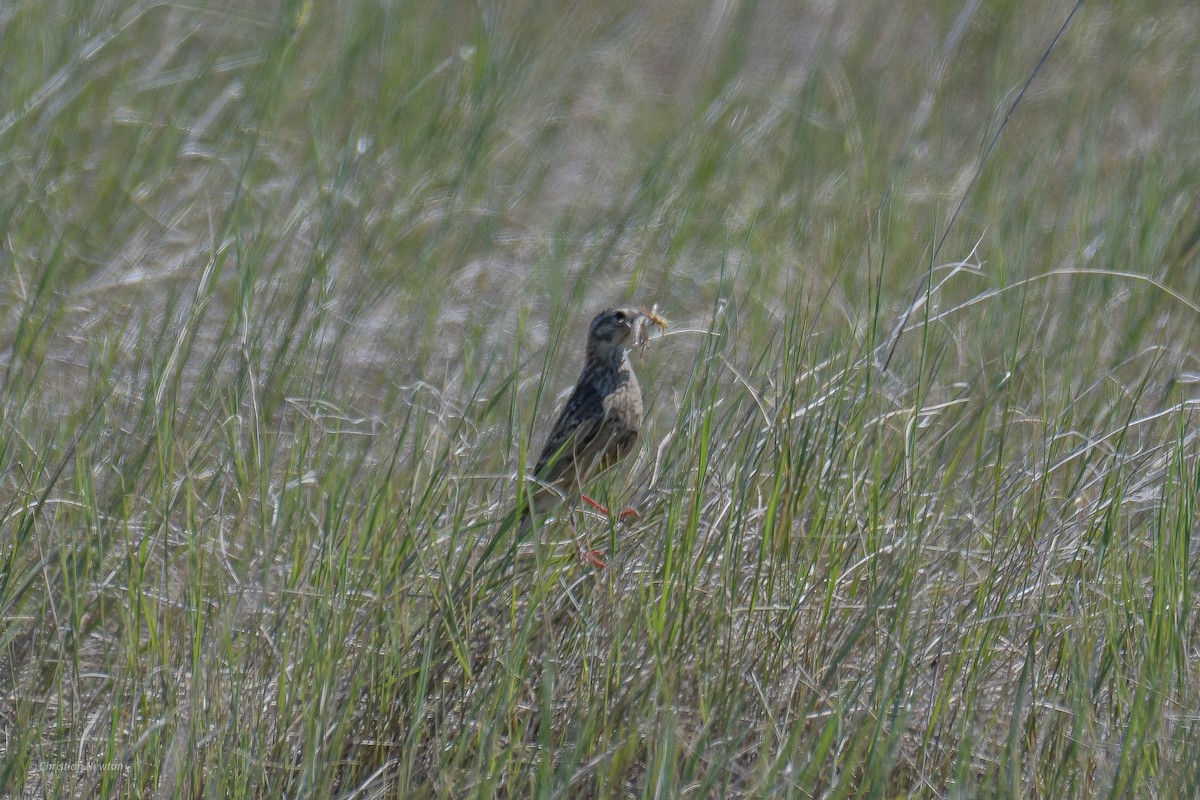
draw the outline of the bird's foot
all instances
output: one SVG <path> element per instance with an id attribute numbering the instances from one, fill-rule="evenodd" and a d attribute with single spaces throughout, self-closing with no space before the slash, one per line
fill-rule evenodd
<path id="1" fill-rule="evenodd" d="M 599 570 L 607 569 L 608 565 L 604 558 L 604 554 L 600 551 L 587 548 L 581 546 L 578 550 L 583 561 L 590 563 L 593 567 Z"/>

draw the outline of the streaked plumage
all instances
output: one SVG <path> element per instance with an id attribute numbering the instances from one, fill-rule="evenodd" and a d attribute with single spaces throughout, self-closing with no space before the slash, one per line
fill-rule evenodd
<path id="1" fill-rule="evenodd" d="M 533 512 L 540 517 L 564 501 L 575 501 L 586 482 L 613 466 L 628 455 L 636 443 L 643 413 L 641 390 L 628 357 L 628 349 L 644 342 L 647 325 L 665 326 L 665 322 L 654 313 L 631 307 L 614 307 L 600 312 L 593 320 L 589 329 L 584 366 L 573 392 L 551 431 L 533 471 L 537 485 L 530 488 Z M 532 523 L 528 506 L 522 511 L 521 532 L 527 531 Z"/>

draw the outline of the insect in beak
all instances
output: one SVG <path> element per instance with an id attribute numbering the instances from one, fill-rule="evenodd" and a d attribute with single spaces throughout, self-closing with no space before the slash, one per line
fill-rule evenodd
<path id="1" fill-rule="evenodd" d="M 654 326 L 664 331 L 668 328 L 668 322 L 658 314 L 658 307 L 655 303 L 649 310 L 642 309 L 642 315 L 638 320 L 636 328 L 634 332 L 634 347 L 640 347 L 650 340 L 650 335 L 649 326 Z"/>

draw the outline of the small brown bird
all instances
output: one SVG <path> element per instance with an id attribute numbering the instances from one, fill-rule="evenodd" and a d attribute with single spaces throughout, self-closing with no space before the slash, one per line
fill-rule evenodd
<path id="1" fill-rule="evenodd" d="M 531 489 L 531 503 L 521 511 L 520 533 L 524 534 L 532 527 L 531 511 L 539 517 L 563 502 L 573 500 L 587 482 L 613 466 L 628 455 L 637 440 L 643 409 L 641 391 L 628 356 L 629 349 L 645 342 L 649 324 L 666 329 L 666 322 L 654 312 L 631 307 L 613 307 L 600 312 L 593 320 L 589 329 L 584 366 L 573 392 L 556 422 L 533 471 L 537 486 Z"/>

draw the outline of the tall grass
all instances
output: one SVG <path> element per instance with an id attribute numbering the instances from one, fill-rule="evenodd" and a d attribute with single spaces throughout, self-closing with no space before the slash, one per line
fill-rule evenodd
<path id="1" fill-rule="evenodd" d="M 57 0 L 0 7 L 0 353 L 4 386 L 0 448 L 0 793 L 34 797 L 700 797 L 1193 796 L 1200 785 L 1193 596 L 1199 475 L 1194 392 L 1200 304 L 1195 187 L 1200 184 L 1200 12 L 1186 4 L 1083 6 L 985 164 L 979 157 L 1073 3 L 728 4 L 648 3 L 257 4 L 77 3 Z M 577 510 L 520 542 L 499 524 L 578 367 L 585 325 L 597 308 L 616 300 L 660 304 L 673 330 L 634 355 L 649 409 L 636 457 L 592 492 L 641 513 L 627 523 Z M 976 171 L 979 177 L 936 260 L 933 248 Z M 897 324 L 927 276 L 886 371 L 880 367 Z M 606 551 L 607 570 L 580 561 L 579 544 Z"/>

